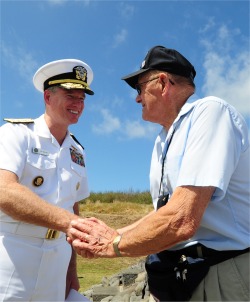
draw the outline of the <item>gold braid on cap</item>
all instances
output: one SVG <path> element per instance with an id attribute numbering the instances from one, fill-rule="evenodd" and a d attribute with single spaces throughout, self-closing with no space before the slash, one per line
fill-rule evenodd
<path id="1" fill-rule="evenodd" d="M 83 85 L 84 87 L 88 87 L 87 83 L 84 82 L 79 80 L 67 79 L 63 79 L 59 80 L 53 80 L 48 82 L 49 87 L 59 84 L 68 83 L 74 83 Z"/>

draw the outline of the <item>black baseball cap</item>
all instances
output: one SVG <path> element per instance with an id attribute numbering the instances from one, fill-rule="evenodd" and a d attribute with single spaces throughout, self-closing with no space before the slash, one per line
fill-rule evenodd
<path id="1" fill-rule="evenodd" d="M 138 82 L 138 78 L 141 74 L 146 72 L 150 70 L 157 70 L 164 71 L 189 78 L 193 81 L 195 77 L 196 72 L 192 64 L 182 55 L 177 51 L 173 49 L 169 49 L 163 46 L 155 46 L 149 50 L 144 60 L 143 61 L 139 70 L 128 75 L 123 77 L 122 80 L 125 80 L 131 87 L 135 89 L 135 87 Z"/>

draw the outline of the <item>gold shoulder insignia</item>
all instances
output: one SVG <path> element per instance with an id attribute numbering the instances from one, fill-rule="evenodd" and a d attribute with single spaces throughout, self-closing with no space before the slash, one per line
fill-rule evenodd
<path id="1" fill-rule="evenodd" d="M 84 147 L 82 145 L 71 132 L 70 135 L 75 142 L 78 143 L 84 150 Z"/>
<path id="2" fill-rule="evenodd" d="M 6 118 L 2 119 L 7 122 L 14 123 L 14 124 L 19 123 L 34 123 L 34 120 L 30 118 L 18 119 Z"/>

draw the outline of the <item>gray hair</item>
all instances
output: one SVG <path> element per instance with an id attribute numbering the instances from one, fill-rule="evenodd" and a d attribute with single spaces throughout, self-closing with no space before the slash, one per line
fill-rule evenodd
<path id="1" fill-rule="evenodd" d="M 150 76 L 151 75 L 155 75 L 161 73 L 162 73 L 166 74 L 169 78 L 171 80 L 175 83 L 178 84 L 182 84 L 186 85 L 191 86 L 195 89 L 195 83 L 191 80 L 193 79 L 182 76 L 158 70 L 153 70 L 149 71 Z"/>

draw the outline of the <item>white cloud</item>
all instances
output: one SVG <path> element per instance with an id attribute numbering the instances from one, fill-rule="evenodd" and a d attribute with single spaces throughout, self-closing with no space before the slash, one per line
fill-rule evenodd
<path id="1" fill-rule="evenodd" d="M 159 125 L 154 124 L 142 121 L 135 121 L 129 120 L 123 121 L 118 117 L 114 116 L 109 109 L 103 109 L 105 108 L 99 110 L 102 117 L 102 121 L 98 124 L 92 125 L 92 129 L 95 134 L 103 135 L 107 135 L 115 133 L 118 135 L 120 139 L 130 139 L 145 138 L 150 139 L 154 138 L 159 130 Z"/>
<path id="2" fill-rule="evenodd" d="M 149 123 L 145 122 L 135 121 L 127 121 L 125 124 L 125 129 L 124 127 L 123 131 L 126 137 L 130 139 L 141 138 L 155 138 L 155 137 L 158 127 L 156 124 Z"/>
<path id="3" fill-rule="evenodd" d="M 128 19 L 132 17 L 134 13 L 135 9 L 135 7 L 129 3 L 130 4 L 123 2 L 121 2 L 119 6 L 120 13 L 122 17 Z"/>
<path id="4" fill-rule="evenodd" d="M 125 29 L 122 29 L 119 33 L 114 36 L 113 48 L 116 48 L 117 47 L 125 41 L 127 37 L 128 33 L 129 32 Z"/>
<path id="5" fill-rule="evenodd" d="M 28 52 L 20 46 L 15 48 L 11 47 L 4 42 L 6 41 L 2 41 L 0 51 L 1 49 L 1 59 L 4 64 L 8 64 L 13 70 L 18 71 L 19 74 L 21 78 L 30 83 L 34 73 L 34 70 L 37 66 L 38 65 L 32 54 Z"/>
<path id="6" fill-rule="evenodd" d="M 207 24 L 201 29 L 200 30 L 199 32 L 201 33 L 205 33 L 215 26 L 214 17 L 210 17 L 208 20 Z"/>
<path id="7" fill-rule="evenodd" d="M 206 51 L 204 63 L 205 73 L 205 78 L 202 90 L 206 95 L 214 95 L 222 98 L 227 101 L 239 110 L 245 116 L 250 115 L 250 107 L 249 103 L 250 99 L 250 60 L 248 46 L 238 29 L 229 30 L 227 26 L 223 25 L 217 29 L 217 31 L 213 37 L 208 37 L 201 41 Z"/>
<path id="8" fill-rule="evenodd" d="M 119 118 L 112 115 L 108 109 L 101 109 L 100 112 L 102 116 L 103 120 L 102 122 L 96 125 L 92 125 L 94 126 L 92 128 L 95 133 L 100 134 L 110 134 L 120 129 L 121 125 Z"/>

